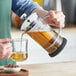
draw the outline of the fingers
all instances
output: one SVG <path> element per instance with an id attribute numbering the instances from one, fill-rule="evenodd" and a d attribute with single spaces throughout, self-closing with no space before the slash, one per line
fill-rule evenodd
<path id="1" fill-rule="evenodd" d="M 56 20 L 57 25 L 61 26 L 59 27 L 64 27 L 65 21 L 65 15 L 60 11 L 55 11 L 56 17 L 57 22 Z"/>
<path id="2" fill-rule="evenodd" d="M 46 22 L 50 25 L 56 26 L 59 27 L 64 27 L 65 21 L 65 15 L 60 11 L 49 11 L 48 13 L 48 17 L 46 18 Z"/>
<path id="3" fill-rule="evenodd" d="M 9 58 L 11 56 L 12 50 L 12 45 L 13 44 L 9 43 L 4 44 L 0 43 L 0 58 Z"/>
<path id="4" fill-rule="evenodd" d="M 12 43 L 7 43 L 2 45 L 4 46 L 3 49 L 7 49 L 11 47 L 12 47 Z"/>
<path id="5" fill-rule="evenodd" d="M 56 18 L 55 12 L 53 11 L 49 11 L 48 13 L 50 20 L 54 20 L 52 19 Z"/>
<path id="6" fill-rule="evenodd" d="M 12 53 L 12 51 L 9 51 L 13 49 L 11 48 L 9 48 L 7 53 L 6 54 L 3 58 L 7 58 L 11 57 Z"/>
<path id="7" fill-rule="evenodd" d="M 0 43 L 12 42 L 11 41 L 13 40 L 8 38 L 7 38 L 5 39 L 0 39 Z"/>

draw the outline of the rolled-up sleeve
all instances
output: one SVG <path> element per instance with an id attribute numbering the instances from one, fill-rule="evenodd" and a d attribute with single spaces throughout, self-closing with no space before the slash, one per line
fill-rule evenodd
<path id="1" fill-rule="evenodd" d="M 12 8 L 13 12 L 14 12 L 19 16 L 20 16 L 24 13 L 28 14 L 26 15 L 29 16 L 34 9 L 39 8 L 41 7 L 37 4 L 38 3 L 31 1 L 33 0 L 12 0 Z"/>

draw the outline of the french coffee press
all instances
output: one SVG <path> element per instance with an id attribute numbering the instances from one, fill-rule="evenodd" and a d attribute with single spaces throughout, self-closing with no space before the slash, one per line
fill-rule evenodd
<path id="1" fill-rule="evenodd" d="M 56 31 L 49 25 L 44 21 L 44 18 L 42 18 L 38 17 L 37 13 L 35 13 L 31 14 L 28 18 L 26 18 L 21 27 L 21 31 L 22 29 L 26 35 L 27 34 L 41 46 L 48 52 L 49 56 L 53 57 L 57 55 L 60 51 L 62 51 L 65 46 L 67 42 L 66 38 L 60 36 L 60 29 L 62 28 L 58 28 L 59 32 Z"/>

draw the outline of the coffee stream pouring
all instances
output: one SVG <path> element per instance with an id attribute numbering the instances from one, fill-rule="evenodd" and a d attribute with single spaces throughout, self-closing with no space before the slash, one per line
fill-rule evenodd
<path id="1" fill-rule="evenodd" d="M 27 34 L 34 40 L 44 48 L 49 54 L 49 56 L 53 57 L 57 55 L 65 46 L 67 41 L 65 38 L 60 36 L 60 29 L 59 27 L 59 32 L 58 33 L 54 30 L 53 29 L 51 26 L 45 23 L 44 19 L 46 16 L 42 18 L 39 18 L 37 14 L 38 13 L 34 13 L 32 14 L 27 18 L 26 19 L 23 23 L 21 27 L 21 30 L 25 31 L 23 32 Z"/>

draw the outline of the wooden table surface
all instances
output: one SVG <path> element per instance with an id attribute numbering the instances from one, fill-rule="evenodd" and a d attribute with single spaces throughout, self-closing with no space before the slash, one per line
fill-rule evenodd
<path id="1" fill-rule="evenodd" d="M 21 65 L 21 67 L 29 71 L 29 76 L 76 76 L 76 62 L 65 62 L 59 63 L 61 62 L 54 62 L 56 63 L 51 63 L 37 64 L 23 65 Z M 0 68 L 2 67 L 1 65 Z"/>
<path id="2" fill-rule="evenodd" d="M 54 62 L 56 63 L 52 63 L 38 64 L 24 65 L 21 66 L 24 68 L 26 68 L 29 72 L 29 76 L 76 76 L 76 62 L 64 62 L 60 63 L 58 62 Z"/>

